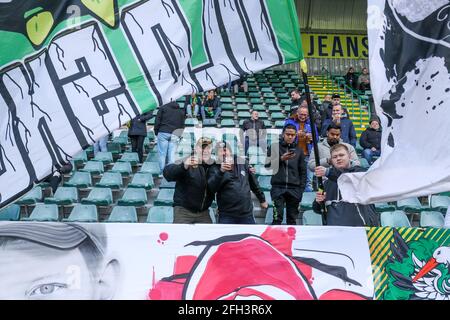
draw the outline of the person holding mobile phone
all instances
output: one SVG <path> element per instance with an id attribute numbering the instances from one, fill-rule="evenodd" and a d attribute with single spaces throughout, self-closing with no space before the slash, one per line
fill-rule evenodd
<path id="1" fill-rule="evenodd" d="M 212 140 L 203 136 L 197 142 L 194 151 L 187 157 L 176 163 L 168 164 L 164 169 L 163 174 L 167 181 L 176 181 L 174 197 L 174 223 L 213 223 L 209 214 L 209 209 L 214 199 L 214 195 L 207 187 L 207 176 L 213 162 L 211 157 L 212 147 Z"/>
<path id="2" fill-rule="evenodd" d="M 274 205 L 273 212 L 273 225 L 280 225 L 283 220 L 284 210 L 286 207 L 286 223 L 290 225 L 295 225 L 299 212 L 298 208 L 306 185 L 306 168 L 305 157 L 302 150 L 297 143 L 297 128 L 292 124 L 287 124 L 284 128 L 281 137 L 280 142 L 270 146 L 268 157 L 271 162 L 266 164 L 266 167 L 271 167 L 273 171 L 273 175 L 271 179 L 271 183 L 272 187 L 270 193 Z"/>
<path id="3" fill-rule="evenodd" d="M 246 159 L 233 155 L 231 147 L 228 143 L 222 142 L 217 144 L 217 154 L 219 162 L 211 167 L 208 177 L 208 187 L 211 192 L 216 194 L 219 217 L 219 223 L 226 224 L 255 224 L 255 220 L 253 214 L 253 205 L 251 197 L 251 191 L 255 194 L 259 201 L 262 209 L 267 209 L 268 204 L 256 178 L 249 165 Z"/>

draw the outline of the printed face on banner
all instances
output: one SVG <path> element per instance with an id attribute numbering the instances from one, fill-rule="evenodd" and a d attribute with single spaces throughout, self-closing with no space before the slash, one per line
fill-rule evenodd
<path id="1" fill-rule="evenodd" d="M 105 228 L 99 223 L 92 232 L 85 228 L 71 225 L 50 223 L 44 224 L 29 223 L 25 224 L 6 223 L 0 226 L 0 270 L 1 286 L 0 299 L 34 299 L 38 300 L 47 299 L 82 299 L 86 300 L 99 299 L 111 299 L 114 295 L 120 275 L 119 269 L 119 262 L 113 258 L 108 258 L 104 255 L 107 251 Z"/>
<path id="2" fill-rule="evenodd" d="M 318 241 L 317 231 L 299 227 L 236 226 L 170 225 L 165 226 L 121 224 L 122 225 L 43 223 L 0 223 L 0 230 L 0 298 L 5 299 L 198 299 L 206 300 L 225 299 L 229 300 L 248 299 L 372 299 L 373 291 L 368 247 L 356 245 L 365 242 L 365 229 L 328 228 L 326 235 Z"/>

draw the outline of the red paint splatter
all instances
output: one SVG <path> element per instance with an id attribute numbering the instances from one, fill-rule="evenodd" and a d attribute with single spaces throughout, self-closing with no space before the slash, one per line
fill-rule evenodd
<path id="1" fill-rule="evenodd" d="M 159 236 L 162 241 L 166 241 L 168 238 L 168 234 L 165 232 L 162 233 L 161 232 Z"/>

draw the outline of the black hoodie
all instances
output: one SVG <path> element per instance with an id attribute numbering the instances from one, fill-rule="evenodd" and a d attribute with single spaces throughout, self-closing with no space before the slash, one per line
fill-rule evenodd
<path id="1" fill-rule="evenodd" d="M 249 171 L 249 166 L 245 159 L 240 158 L 238 159 L 235 155 L 234 160 L 233 172 L 221 172 L 219 164 L 216 164 L 211 167 L 208 174 L 208 188 L 212 193 L 216 193 L 219 215 L 223 215 L 235 217 L 246 217 L 253 214 L 253 206 L 251 198 L 251 191 L 253 191 L 260 202 L 261 203 L 265 202 L 265 197 L 254 174 Z"/>

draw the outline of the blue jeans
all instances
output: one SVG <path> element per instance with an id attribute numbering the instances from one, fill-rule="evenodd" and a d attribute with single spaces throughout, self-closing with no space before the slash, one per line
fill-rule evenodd
<path id="1" fill-rule="evenodd" d="M 186 111 L 187 109 L 187 115 L 191 117 L 195 117 L 195 119 L 198 115 L 199 111 L 199 106 L 197 105 L 195 105 L 193 114 L 192 111 L 192 106 L 190 105 L 188 105 Z"/>
<path id="2" fill-rule="evenodd" d="M 159 163 L 161 174 L 166 164 L 173 163 L 175 158 L 175 151 L 178 139 L 178 137 L 169 133 L 159 132 L 157 136 L 157 141 L 159 157 Z"/>
<path id="3" fill-rule="evenodd" d="M 99 152 L 105 152 L 109 151 L 107 149 L 108 135 L 105 136 L 101 138 L 93 145 L 94 149 L 94 155 L 95 155 Z"/>
<path id="4" fill-rule="evenodd" d="M 221 108 L 219 107 L 217 107 L 214 111 L 214 118 L 217 122 L 217 120 L 220 116 L 221 112 Z M 206 117 L 205 107 L 202 106 L 201 108 L 201 112 L 202 120 L 204 120 L 208 117 Z"/>
<path id="5" fill-rule="evenodd" d="M 375 151 L 373 151 L 370 149 L 364 149 L 362 154 L 365 159 L 366 159 L 370 166 L 371 165 L 373 164 L 373 157 L 378 156 L 381 154 L 379 150 Z"/>
<path id="6" fill-rule="evenodd" d="M 235 217 L 223 215 L 219 215 L 218 223 L 221 224 L 256 224 L 254 217 L 251 215 L 252 216 L 242 217 Z"/>
<path id="7" fill-rule="evenodd" d="M 305 156 L 305 161 L 307 176 L 305 188 L 304 192 L 311 192 L 313 191 L 312 184 L 313 179 L 314 175 L 314 172 L 308 169 L 309 156 Z"/>

